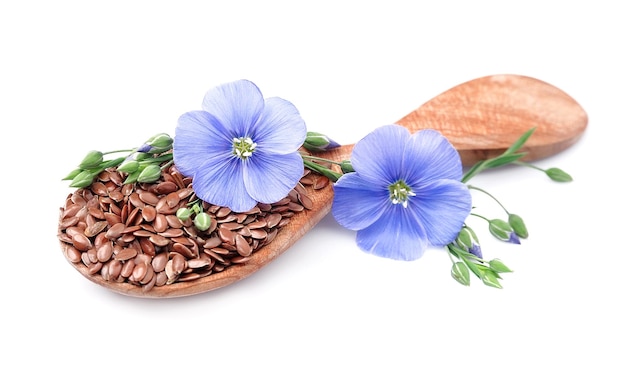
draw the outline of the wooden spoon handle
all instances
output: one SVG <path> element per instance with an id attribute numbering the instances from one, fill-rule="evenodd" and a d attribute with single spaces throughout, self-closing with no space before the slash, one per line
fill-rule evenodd
<path id="1" fill-rule="evenodd" d="M 528 153 L 523 160 L 529 161 L 544 158 L 558 153 L 574 144 L 581 136 L 586 128 L 588 119 L 587 114 L 575 100 L 560 89 L 534 78 L 517 75 L 494 75 L 480 78 L 461 84 L 432 99 L 397 122 L 413 131 L 417 129 L 431 128 L 436 129 L 446 136 L 459 152 L 464 165 L 469 166 L 477 162 L 500 154 L 525 132 L 534 127 L 535 131 L 522 150 Z"/>

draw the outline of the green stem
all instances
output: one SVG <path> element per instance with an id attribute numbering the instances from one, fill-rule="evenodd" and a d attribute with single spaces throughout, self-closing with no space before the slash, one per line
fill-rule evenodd
<path id="1" fill-rule="evenodd" d="M 481 215 L 474 213 L 470 213 L 470 215 L 472 215 L 476 217 L 480 218 L 488 222 L 489 222 L 491 221 L 487 218 Z"/>
<path id="2" fill-rule="evenodd" d="M 111 154 L 116 153 L 128 152 L 132 152 L 136 150 L 136 148 L 134 149 L 130 149 L 116 150 L 103 153 L 103 155 Z"/>
<path id="3" fill-rule="evenodd" d="M 501 206 L 504 211 L 509 215 L 509 213 L 507 209 L 502 205 L 500 201 L 493 196 L 493 195 L 486 191 L 482 189 L 472 185 L 468 185 L 469 190 L 470 189 L 473 189 L 484 193 L 490 197 L 497 203 Z"/>
<path id="4" fill-rule="evenodd" d="M 538 170 L 542 172 L 546 172 L 546 170 L 539 167 L 526 162 L 520 161 L 515 161 L 517 162 L 512 162 L 514 163 L 521 166 L 524 166 Z"/>
<path id="5" fill-rule="evenodd" d="M 322 158 L 313 156 L 305 155 L 301 154 L 301 155 L 303 159 L 307 159 L 311 161 L 315 160 L 316 161 L 326 162 L 329 163 L 337 165 L 340 165 L 341 163 L 342 162 L 338 162 L 327 159 Z"/>

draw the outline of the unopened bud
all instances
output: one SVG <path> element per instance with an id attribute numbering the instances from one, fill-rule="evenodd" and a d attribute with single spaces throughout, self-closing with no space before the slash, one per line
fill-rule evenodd
<path id="1" fill-rule="evenodd" d="M 524 239 L 528 237 L 528 232 L 525 224 L 523 220 L 519 215 L 513 214 L 509 214 L 508 221 L 508 222 L 514 231 L 519 237 Z"/>
<path id="2" fill-rule="evenodd" d="M 190 218 L 192 213 L 192 210 L 188 208 L 184 207 L 183 208 L 179 208 L 176 213 L 176 217 L 182 222 L 183 222 Z"/>
<path id="3" fill-rule="evenodd" d="M 98 167 L 103 161 L 103 153 L 99 151 L 93 150 L 87 153 L 87 154 L 82 161 L 79 166 L 82 169 L 90 169 Z"/>
<path id="4" fill-rule="evenodd" d="M 558 168 L 550 168 L 545 171 L 545 172 L 548 176 L 548 177 L 554 181 L 559 182 L 568 182 L 573 181 L 573 179 L 569 174 Z"/>
<path id="5" fill-rule="evenodd" d="M 516 244 L 520 244 L 520 240 L 509 223 L 503 220 L 499 219 L 494 219 L 489 221 L 489 230 L 494 237 L 503 241 L 512 243 Z"/>
<path id="6" fill-rule="evenodd" d="M 83 170 L 75 176 L 69 186 L 71 187 L 78 188 L 84 188 L 90 185 L 93 181 L 96 176 L 96 174 L 92 172 L 87 170 Z"/>
<path id="7" fill-rule="evenodd" d="M 146 183 L 151 183 L 157 181 L 161 176 L 161 170 L 159 165 L 155 164 L 149 164 L 142 170 L 137 178 L 137 182 Z"/>
<path id="8" fill-rule="evenodd" d="M 340 166 L 341 170 L 344 174 L 346 173 L 355 172 L 355 171 L 351 163 L 351 161 L 347 160 L 343 160 L 345 161 L 340 162 Z"/>
<path id="9" fill-rule="evenodd" d="M 308 150 L 314 152 L 318 152 L 327 151 L 341 146 L 327 136 L 323 134 L 314 132 L 307 132 L 307 134 L 303 147 Z"/>
<path id="10" fill-rule="evenodd" d="M 202 213 L 197 214 L 194 219 L 194 225 L 197 229 L 201 231 L 205 231 L 210 227 L 211 221 L 211 217 L 206 212 L 202 212 Z"/>
<path id="11" fill-rule="evenodd" d="M 124 172 L 130 174 L 136 172 L 139 168 L 139 162 L 136 161 L 131 159 L 127 159 L 118 166 L 117 170 L 121 172 Z"/>
<path id="12" fill-rule="evenodd" d="M 157 154 L 162 153 L 171 149 L 172 147 L 173 139 L 169 135 L 164 133 L 159 134 L 155 135 L 146 141 L 141 147 L 136 150 L 139 152 L 153 154 Z"/>

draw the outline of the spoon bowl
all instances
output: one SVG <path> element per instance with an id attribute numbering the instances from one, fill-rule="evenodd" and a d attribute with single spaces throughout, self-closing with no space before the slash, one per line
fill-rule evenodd
<path id="1" fill-rule="evenodd" d="M 535 126 L 536 130 L 521 150 L 526 152 L 525 160 L 530 161 L 547 157 L 559 153 L 573 144 L 581 137 L 587 125 L 587 114 L 577 102 L 558 88 L 537 79 L 518 75 L 493 75 L 472 80 L 452 88 L 437 96 L 396 122 L 413 132 L 428 128 L 439 130 L 458 151 L 465 166 L 470 166 L 481 160 L 496 156 L 504 151 L 525 132 Z M 308 192 L 313 204 L 310 209 L 295 214 L 285 226 L 281 228 L 274 240 L 252 254 L 249 261 L 192 281 L 180 282 L 152 288 L 146 291 L 141 287 L 129 283 L 106 281 L 98 273 L 92 275 L 87 268 L 79 263 L 70 262 L 83 276 L 95 283 L 118 293 L 142 298 L 168 298 L 194 295 L 226 286 L 248 277 L 281 255 L 330 212 L 333 195 L 332 184 L 326 187 Z M 354 145 L 347 145 L 316 155 L 322 158 L 338 161 L 349 159 Z M 63 249 L 68 245 L 61 243 Z"/>

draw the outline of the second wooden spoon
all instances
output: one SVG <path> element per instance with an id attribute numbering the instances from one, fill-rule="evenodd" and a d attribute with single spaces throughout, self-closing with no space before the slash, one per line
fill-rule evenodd
<path id="1" fill-rule="evenodd" d="M 412 132 L 427 128 L 436 129 L 446 136 L 459 152 L 464 165 L 469 166 L 480 160 L 498 155 L 531 127 L 537 128 L 522 150 L 527 152 L 526 160 L 536 160 L 556 154 L 572 145 L 580 138 L 587 126 L 587 114 L 577 102 L 558 88 L 537 79 L 516 75 L 495 75 L 472 80 L 457 86 L 435 97 L 396 123 L 406 127 Z M 274 240 L 253 254 L 246 263 L 230 267 L 221 272 L 191 281 L 156 287 L 144 292 L 143 288 L 127 283 L 106 281 L 98 274 L 90 275 L 85 265 L 70 263 L 84 276 L 95 283 L 119 293 L 136 297 L 163 298 L 188 296 L 223 287 L 248 277 L 278 257 L 318 223 L 331 209 L 333 190 L 330 185 L 324 189 L 311 191 L 310 196 L 314 203 L 313 208 L 294 215 L 286 226 L 282 228 Z M 323 158 L 339 161 L 350 158 L 353 145 L 349 145 L 318 155 Z"/>

